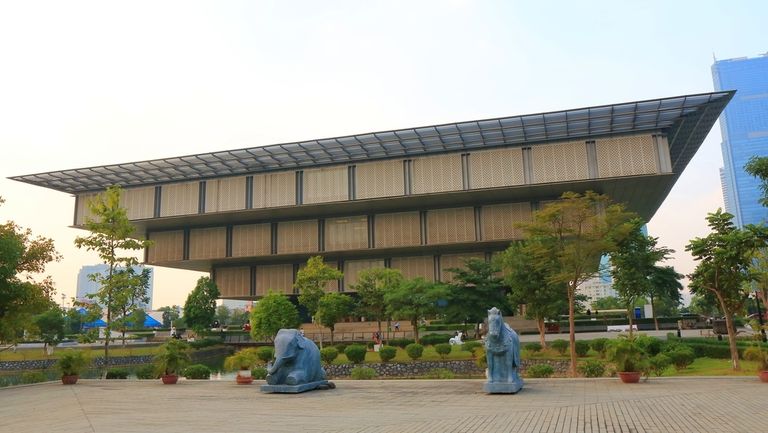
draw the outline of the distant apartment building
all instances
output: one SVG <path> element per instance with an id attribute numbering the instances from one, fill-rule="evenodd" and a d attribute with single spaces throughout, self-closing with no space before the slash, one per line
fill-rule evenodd
<path id="1" fill-rule="evenodd" d="M 740 227 L 746 224 L 758 224 L 768 221 L 768 209 L 758 202 L 762 195 L 759 186 L 760 182 L 744 171 L 744 166 L 752 156 L 768 156 L 768 53 L 754 58 L 739 58 L 716 61 L 712 66 L 712 72 L 715 90 L 736 90 L 736 94 L 720 116 L 720 123 L 722 138 L 721 144 L 724 166 L 720 174 L 726 210 L 735 216 L 735 224 Z"/>
<path id="2" fill-rule="evenodd" d="M 96 282 L 91 280 L 89 275 L 99 273 L 105 276 L 108 272 L 108 265 L 104 264 L 98 264 L 96 265 L 87 265 L 82 267 L 78 273 L 77 282 L 76 300 L 82 302 L 94 302 L 96 301 L 88 296 L 94 294 L 100 289 L 100 285 Z M 147 310 L 151 309 L 153 294 L 153 279 L 154 277 L 153 270 L 149 268 L 150 274 L 149 285 L 147 293 L 149 300 L 146 304 L 141 303 L 141 308 Z M 142 272 L 145 266 L 139 265 L 133 268 L 138 273 Z"/>
<path id="3" fill-rule="evenodd" d="M 600 270 L 598 275 L 582 283 L 578 288 L 578 293 L 588 297 L 587 303 L 588 305 L 599 299 L 611 296 L 616 297 L 618 296 L 617 292 L 613 289 L 613 282 L 610 270 L 610 261 L 608 256 L 603 256 L 600 263 Z"/>

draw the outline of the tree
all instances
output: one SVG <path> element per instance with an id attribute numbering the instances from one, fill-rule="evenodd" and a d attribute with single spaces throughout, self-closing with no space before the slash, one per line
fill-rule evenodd
<path id="1" fill-rule="evenodd" d="M 526 241 L 513 244 L 499 256 L 498 260 L 503 271 L 506 284 L 511 288 L 508 297 L 509 305 L 516 306 L 525 305 L 525 316 L 536 321 L 542 347 L 546 349 L 545 330 L 545 320 L 549 318 L 556 318 L 562 313 L 568 310 L 566 285 L 560 282 L 553 284 L 549 283 L 544 268 L 534 266 L 534 258 Z"/>
<path id="2" fill-rule="evenodd" d="M 165 306 L 158 309 L 163 312 L 162 317 L 163 323 L 163 327 L 168 328 L 174 325 L 174 322 L 179 319 L 180 315 L 179 312 L 181 307 L 177 305 L 171 306 Z"/>
<path id="3" fill-rule="evenodd" d="M 188 296 L 183 308 L 184 314 L 184 318 L 188 326 L 194 330 L 200 336 L 206 328 L 210 328 L 216 313 L 216 301 L 220 295 L 220 291 L 214 282 L 208 277 L 200 277 L 197 282 L 195 287 Z"/>
<path id="4" fill-rule="evenodd" d="M 231 313 L 230 324 L 236 326 L 240 326 L 244 325 L 247 320 L 249 320 L 249 312 L 242 308 L 234 308 Z"/>
<path id="5" fill-rule="evenodd" d="M 47 353 L 48 345 L 55 345 L 64 338 L 66 321 L 63 311 L 57 305 L 53 305 L 50 309 L 34 317 L 33 322 L 37 331 L 36 333 L 44 343 L 43 349 Z"/>
<path id="6" fill-rule="evenodd" d="M 714 295 L 710 292 L 693 294 L 688 310 L 692 313 L 708 317 L 714 317 L 719 310 L 718 306 L 718 302 Z"/>
<path id="7" fill-rule="evenodd" d="M 336 292 L 332 292 L 324 295 L 320 300 L 318 304 L 317 317 L 318 322 L 322 325 L 329 328 L 331 332 L 331 344 L 334 345 L 334 336 L 335 324 L 351 314 L 354 308 L 354 301 L 347 295 Z"/>
<path id="8" fill-rule="evenodd" d="M 413 326 L 415 342 L 419 342 L 419 338 L 418 327 L 420 319 L 430 314 L 434 314 L 438 309 L 437 303 L 439 299 L 444 299 L 447 295 L 447 291 L 446 287 L 440 284 L 426 281 L 422 277 L 410 280 L 404 280 L 401 285 L 390 288 L 385 294 L 385 301 L 387 304 L 387 311 L 394 317 L 407 317 Z"/>
<path id="9" fill-rule="evenodd" d="M 591 307 L 593 311 L 614 310 L 612 309 L 626 308 L 625 302 L 616 297 L 612 296 L 607 296 L 596 300 L 591 303 Z"/>
<path id="10" fill-rule="evenodd" d="M 659 330 L 658 317 L 664 310 L 654 301 L 658 301 L 662 305 L 666 305 L 666 314 L 672 311 L 676 311 L 680 304 L 681 300 L 681 291 L 683 287 L 680 281 L 684 276 L 680 274 L 671 266 L 659 266 L 657 265 L 652 267 L 648 278 L 650 283 L 650 289 L 648 295 L 653 315 L 656 330 Z"/>
<path id="11" fill-rule="evenodd" d="M 742 229 L 736 228 L 732 221 L 733 215 L 719 209 L 714 213 L 709 213 L 706 219 L 711 230 L 710 234 L 703 238 L 695 238 L 685 247 L 699 263 L 690 278 L 689 287 L 692 293 L 702 295 L 709 292 L 716 297 L 721 312 L 725 317 L 728 334 L 732 365 L 733 370 L 740 370 L 733 315 L 743 308 L 747 296 L 746 283 L 751 281 L 754 277 L 750 272 L 752 259 L 759 249 L 764 246 L 768 235 L 768 229 L 762 226 L 747 225 Z"/>
<path id="12" fill-rule="evenodd" d="M 768 206 L 768 157 L 764 156 L 753 156 L 744 167 L 744 170 L 749 174 L 757 178 L 761 181 L 760 188 L 764 196 L 758 201 L 764 206 Z"/>
<path id="13" fill-rule="evenodd" d="M 385 293 L 393 288 L 398 287 L 403 281 L 403 277 L 399 270 L 388 268 L 372 268 L 361 271 L 358 276 L 357 284 L 351 286 L 352 290 L 357 292 L 361 313 L 367 317 L 377 321 L 379 335 L 382 335 L 382 328 L 381 323 L 383 319 L 387 317 L 387 311 L 385 297 Z"/>
<path id="14" fill-rule="evenodd" d="M 125 336 L 128 326 L 139 327 L 143 327 L 144 319 L 143 317 L 140 324 L 136 324 L 132 316 L 138 311 L 142 311 L 141 306 L 149 302 L 148 292 L 149 288 L 151 273 L 150 269 L 143 269 L 138 275 L 133 267 L 128 267 L 130 268 L 117 270 L 113 276 L 116 286 L 122 289 L 114 292 L 113 299 L 114 311 L 118 314 L 114 322 L 117 329 L 119 329 L 122 335 L 122 345 L 125 346 L 126 342 Z"/>
<path id="15" fill-rule="evenodd" d="M 0 342 L 15 342 L 21 336 L 22 332 L 31 322 L 33 316 L 49 309 L 53 304 L 52 298 L 54 291 L 52 280 L 49 276 L 37 282 L 31 275 L 43 273 L 47 264 L 62 259 L 50 238 L 38 237 L 33 238 L 31 230 L 23 229 L 10 220 L 0 226 Z M 0 206 L 5 201 L 0 196 Z"/>
<path id="16" fill-rule="evenodd" d="M 569 331 L 571 364 L 570 372 L 574 377 L 577 373 L 577 355 L 575 349 L 575 316 L 577 287 L 597 274 L 601 256 L 615 250 L 618 241 L 624 238 L 631 228 L 627 223 L 633 215 L 625 211 L 622 205 L 612 204 L 607 196 L 588 191 L 584 194 L 565 192 L 558 201 L 550 203 L 534 214 L 532 222 L 519 224 L 529 238 L 535 238 L 536 242 L 530 247 L 537 270 L 546 274 L 549 284 L 565 284 L 569 309 Z"/>
<path id="17" fill-rule="evenodd" d="M 479 324 L 483 322 L 487 316 L 487 311 L 494 306 L 503 311 L 508 312 L 507 289 L 502 278 L 498 275 L 501 269 L 496 263 L 491 263 L 481 259 L 472 258 L 464 262 L 466 268 L 451 268 L 445 269 L 453 274 L 452 281 L 447 286 L 449 302 L 444 312 L 448 320 L 460 321 L 465 324 L 473 323 L 477 334 L 479 328 Z"/>
<path id="18" fill-rule="evenodd" d="M 297 272 L 294 288 L 298 290 L 300 294 L 298 298 L 299 303 L 305 307 L 312 318 L 316 315 L 319 301 L 325 293 L 325 288 L 330 281 L 341 279 L 344 276 L 342 272 L 325 264 L 321 256 L 310 257 L 305 267 Z"/>
<path id="19" fill-rule="evenodd" d="M 297 308 L 288 298 L 280 294 L 271 291 L 258 302 L 251 312 L 251 334 L 254 339 L 259 339 L 266 338 L 272 341 L 279 330 L 285 328 L 289 329 L 298 327 L 300 323 Z"/>
<path id="20" fill-rule="evenodd" d="M 147 312 L 140 308 L 135 310 L 131 313 L 127 324 L 130 324 L 133 330 L 144 330 L 144 324 L 147 317 Z"/>
<path id="21" fill-rule="evenodd" d="M 224 305 L 221 305 L 216 308 L 215 320 L 218 320 L 222 326 L 229 324 L 231 319 L 232 313 L 228 307 Z"/>
<path id="22" fill-rule="evenodd" d="M 132 290 L 132 282 L 116 272 L 121 268 L 126 269 L 138 264 L 138 260 L 134 256 L 137 252 L 149 246 L 152 242 L 131 238 L 134 228 L 127 216 L 126 209 L 119 204 L 122 191 L 119 186 L 112 186 L 88 203 L 89 210 L 96 219 L 86 218 L 85 228 L 92 233 L 85 237 L 77 237 L 74 242 L 78 248 L 84 248 L 89 251 L 95 251 L 103 262 L 108 265 L 108 270 L 106 275 L 99 273 L 88 275 L 91 279 L 99 284 L 100 288 L 93 296 L 106 310 L 106 321 L 104 365 L 109 366 L 109 346 L 111 339 L 111 331 L 114 327 L 113 316 L 116 310 L 116 299 L 122 298 L 123 292 Z M 106 367 L 103 375 L 106 377 Z"/>

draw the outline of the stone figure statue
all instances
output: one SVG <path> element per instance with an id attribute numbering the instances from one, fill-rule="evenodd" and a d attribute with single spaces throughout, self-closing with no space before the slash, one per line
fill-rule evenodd
<path id="1" fill-rule="evenodd" d="M 516 393 L 523 387 L 523 381 L 518 374 L 521 363 L 519 338 L 516 332 L 510 328 L 497 308 L 494 307 L 488 311 L 488 329 L 485 338 L 485 344 L 488 372 L 488 381 L 484 386 L 484 390 L 489 393 Z"/>
<path id="2" fill-rule="evenodd" d="M 449 339 L 449 344 L 454 345 L 461 345 L 462 343 L 463 333 L 460 331 L 458 331 L 457 334 Z"/>
<path id="3" fill-rule="evenodd" d="M 316 389 L 326 389 L 334 387 L 332 383 L 326 380 L 326 374 L 321 365 L 319 349 L 314 342 L 303 336 L 299 330 L 293 329 L 280 329 L 274 340 L 275 350 L 275 359 L 273 363 L 268 364 L 267 369 L 266 385 L 261 386 L 261 392 L 274 393 L 296 393 Z"/>

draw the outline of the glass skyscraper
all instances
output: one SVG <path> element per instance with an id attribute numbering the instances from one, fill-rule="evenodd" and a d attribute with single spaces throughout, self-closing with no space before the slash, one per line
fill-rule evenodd
<path id="1" fill-rule="evenodd" d="M 715 90 L 738 90 L 720 117 L 724 166 L 720 174 L 726 210 L 736 216 L 734 221 L 739 228 L 746 224 L 756 224 L 768 221 L 768 208 L 764 207 L 758 202 L 762 194 L 759 187 L 760 181 L 744 171 L 744 166 L 752 156 L 768 156 L 768 53 L 754 58 L 739 58 L 716 61 L 712 66 L 712 72 Z"/>

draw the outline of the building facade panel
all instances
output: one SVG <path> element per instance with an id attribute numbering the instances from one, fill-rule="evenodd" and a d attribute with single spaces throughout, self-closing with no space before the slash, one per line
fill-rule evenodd
<path id="1" fill-rule="evenodd" d="M 293 264 L 280 264 L 278 265 L 258 265 L 256 268 L 256 296 L 264 296 L 271 290 L 277 293 L 288 294 L 294 293 L 293 286 L 294 281 L 293 274 Z"/>
<path id="2" fill-rule="evenodd" d="M 474 189 L 521 185 L 525 182 L 524 174 L 523 157 L 522 148 L 518 147 L 506 148 L 472 152 L 469 156 L 469 170 L 470 188 Z"/>
<path id="3" fill-rule="evenodd" d="M 475 232 L 474 208 L 470 207 L 462 208 L 440 209 L 427 211 L 427 245 L 476 241 Z"/>
<path id="4" fill-rule="evenodd" d="M 241 210 L 245 209 L 246 189 L 246 176 L 216 179 L 211 179 L 206 181 L 205 194 L 205 213 Z"/>
<path id="5" fill-rule="evenodd" d="M 309 253 L 318 251 L 318 224 L 317 220 L 304 220 L 302 221 L 290 221 L 278 223 L 278 235 L 277 250 L 278 254 L 295 253 Z"/>
<path id="6" fill-rule="evenodd" d="M 435 281 L 435 266 L 434 257 L 430 255 L 428 256 L 404 257 L 393 257 L 391 260 L 391 268 L 399 270 L 405 279 L 422 278 L 428 281 Z"/>
<path id="7" fill-rule="evenodd" d="M 221 298 L 241 298 L 250 297 L 251 273 L 251 269 L 248 265 L 241 267 L 224 267 L 215 269 L 215 282 L 221 293 Z"/>
<path id="8" fill-rule="evenodd" d="M 239 225 L 233 226 L 232 233 L 232 257 L 244 257 L 264 255 L 269 255 L 271 252 L 271 224 L 267 223 L 259 224 Z"/>
<path id="9" fill-rule="evenodd" d="M 413 194 L 431 193 L 453 191 L 459 191 L 463 189 L 462 161 L 459 153 L 438 155 L 414 159 L 412 167 L 413 189 Z"/>
<path id="10" fill-rule="evenodd" d="M 398 213 L 376 214 L 374 222 L 375 244 L 375 248 L 383 248 L 409 246 L 418 246 L 421 242 L 420 219 L 419 212 L 400 212 Z"/>
<path id="11" fill-rule="evenodd" d="M 160 217 L 187 215 L 198 213 L 198 207 L 200 191 L 199 182 L 186 182 L 182 183 L 162 185 L 162 190 L 160 212 Z"/>
<path id="12" fill-rule="evenodd" d="M 262 174 L 253 176 L 253 181 L 252 208 L 266 208 L 296 205 L 296 174 L 292 171 L 281 172 Z"/>
<path id="13" fill-rule="evenodd" d="M 439 256 L 440 264 L 440 281 L 445 282 L 451 282 L 454 277 L 454 273 L 447 270 L 455 268 L 462 269 L 466 269 L 465 262 L 470 259 L 484 259 L 484 253 L 464 253 L 462 254 L 447 254 Z"/>
<path id="14" fill-rule="evenodd" d="M 154 209 L 155 191 L 154 187 L 141 187 L 139 188 L 128 188 L 123 191 L 120 200 L 120 205 L 125 208 L 129 219 L 134 220 L 152 218 L 154 215 Z"/>
<path id="15" fill-rule="evenodd" d="M 351 250 L 368 248 L 368 218 L 365 216 L 352 216 L 354 217 L 330 218 L 325 220 L 325 251 Z"/>
<path id="16" fill-rule="evenodd" d="M 380 268 L 385 268 L 384 260 L 348 260 L 344 262 L 344 292 L 350 292 L 355 291 L 353 286 L 357 284 L 360 272 L 367 269 Z"/>
<path id="17" fill-rule="evenodd" d="M 175 230 L 173 231 L 153 232 L 149 234 L 149 240 L 154 243 L 148 250 L 148 261 L 150 264 L 154 263 L 172 261 L 179 261 L 183 260 L 184 248 L 184 230 Z"/>
<path id="18" fill-rule="evenodd" d="M 346 164 L 343 166 L 335 166 L 304 170 L 303 175 L 304 184 L 303 187 L 303 203 L 308 204 L 349 200 L 348 171 Z"/>
<path id="19" fill-rule="evenodd" d="M 559 182 L 589 179 L 589 168 L 586 143 L 582 141 L 571 141 L 558 143 L 532 146 L 531 150 L 532 172 L 532 183 L 540 183 Z"/>
<path id="20" fill-rule="evenodd" d="M 357 164 L 355 168 L 356 172 L 356 176 L 355 183 L 356 191 L 355 198 L 362 199 L 397 196 L 405 194 L 403 160 L 386 160 L 381 161 Z"/>
<path id="21" fill-rule="evenodd" d="M 222 258 L 226 256 L 226 227 L 215 227 L 209 228 L 194 229 L 190 230 L 189 241 L 189 257 L 191 260 L 200 259 Z"/>
<path id="22" fill-rule="evenodd" d="M 93 218 L 93 214 L 90 209 L 90 202 L 98 196 L 98 193 L 86 193 L 82 194 L 78 194 L 76 199 L 75 220 L 75 225 L 80 226 L 84 225 L 87 219 Z"/>
<path id="23" fill-rule="evenodd" d="M 505 240 L 520 239 L 524 236 L 522 230 L 516 227 L 516 224 L 531 221 L 532 215 L 531 203 L 527 202 L 519 203 L 488 205 L 481 208 L 481 224 L 482 240 Z"/>
<path id="24" fill-rule="evenodd" d="M 659 173 L 656 145 L 652 134 L 623 136 L 600 138 L 595 140 L 597 157 L 598 176 L 602 178 Z"/>

